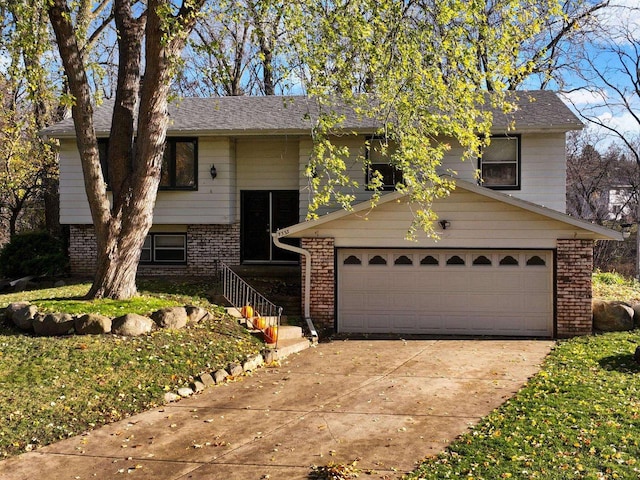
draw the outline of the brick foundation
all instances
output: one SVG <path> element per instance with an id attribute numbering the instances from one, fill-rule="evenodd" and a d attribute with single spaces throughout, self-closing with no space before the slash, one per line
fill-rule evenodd
<path id="1" fill-rule="evenodd" d="M 240 228 L 238 223 L 231 225 L 189 225 L 186 232 L 187 238 L 187 265 L 139 265 L 138 274 L 142 276 L 213 276 L 217 274 L 219 261 L 225 262 L 229 265 L 238 265 L 240 261 Z M 96 257 L 96 243 L 93 225 L 71 225 L 70 232 L 69 255 L 72 274 L 78 276 L 91 276 L 95 273 Z"/>
<path id="2" fill-rule="evenodd" d="M 93 275 L 95 271 L 97 257 L 96 250 L 96 240 L 93 225 L 71 225 L 70 230 L 69 247 L 70 267 L 72 275 L 84 277 Z"/>
<path id="3" fill-rule="evenodd" d="M 318 329 L 333 330 L 334 326 L 335 306 L 335 251 L 333 238 L 302 238 L 301 247 L 311 253 L 311 272 L 310 311 L 311 318 L 314 324 Z M 303 255 L 301 262 L 302 281 L 304 286 L 305 271 L 307 267 L 306 260 Z M 304 294 L 302 300 L 304 303 Z"/>
<path id="4" fill-rule="evenodd" d="M 556 336 L 560 338 L 592 334 L 592 284 L 593 252 L 594 240 L 570 240 L 558 239 L 557 244 L 556 269 Z"/>

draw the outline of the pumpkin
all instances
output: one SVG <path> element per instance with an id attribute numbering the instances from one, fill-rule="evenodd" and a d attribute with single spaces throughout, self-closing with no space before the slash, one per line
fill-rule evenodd
<path id="1" fill-rule="evenodd" d="M 264 334 L 265 342 L 269 344 L 276 343 L 278 335 L 278 327 L 275 325 L 271 325 L 273 326 L 270 326 L 264 330 Z"/>
<path id="2" fill-rule="evenodd" d="M 258 315 L 252 319 L 252 321 L 254 328 L 258 329 L 263 330 L 265 329 L 267 325 L 266 323 L 266 319 Z"/>
<path id="3" fill-rule="evenodd" d="M 242 306 L 241 313 L 242 317 L 247 318 L 247 319 L 253 317 L 254 311 L 252 306 L 248 304 L 243 307 Z"/>

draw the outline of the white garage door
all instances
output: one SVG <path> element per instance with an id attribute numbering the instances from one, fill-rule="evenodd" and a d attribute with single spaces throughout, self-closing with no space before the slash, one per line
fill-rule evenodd
<path id="1" fill-rule="evenodd" d="M 443 250 L 406 250 L 340 249 L 337 261 L 338 274 L 337 289 L 338 294 L 337 323 L 339 332 L 468 335 L 493 335 L 549 337 L 553 335 L 553 254 L 549 251 Z"/>

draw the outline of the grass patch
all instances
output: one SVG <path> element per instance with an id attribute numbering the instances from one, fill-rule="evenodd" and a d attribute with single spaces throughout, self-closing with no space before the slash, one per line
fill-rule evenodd
<path id="1" fill-rule="evenodd" d="M 165 392 L 187 384 L 198 374 L 224 367 L 230 362 L 258 352 L 264 345 L 248 334 L 234 319 L 218 314 L 216 319 L 180 330 L 159 330 L 149 335 L 135 338 L 108 336 L 35 337 L 21 333 L 9 326 L 0 323 L 0 458 L 20 453 L 160 405 Z M 17 300 L 28 300 L 42 308 L 58 311 L 91 312 L 131 311 L 125 302 L 117 303 L 110 301 L 85 302 L 76 298 L 87 292 L 88 284 L 0 296 L 0 307 Z M 204 298 L 205 284 L 184 286 L 159 282 L 147 284 L 140 284 L 144 295 L 128 304 L 140 313 L 147 314 L 161 306 L 190 303 L 207 307 L 214 312 L 218 309 Z"/>
<path id="2" fill-rule="evenodd" d="M 546 360 L 540 372 L 513 398 L 483 420 L 481 424 L 455 442 L 441 456 L 426 460 L 408 479 L 434 479 L 457 478 L 492 479 L 508 478 L 529 479 L 589 479 L 640 478 L 640 437 L 640 367 L 633 359 L 633 354 L 640 341 L 640 331 L 577 338 L 560 343 Z"/>
<path id="3" fill-rule="evenodd" d="M 626 277 L 614 272 L 598 272 L 593 273 L 592 279 L 593 291 L 593 297 L 600 298 L 607 300 L 617 300 L 634 303 L 640 302 L 640 284 L 636 279 Z"/>

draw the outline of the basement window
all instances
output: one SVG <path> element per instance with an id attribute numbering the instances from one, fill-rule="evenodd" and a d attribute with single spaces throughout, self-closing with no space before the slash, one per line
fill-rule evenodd
<path id="1" fill-rule="evenodd" d="M 141 252 L 140 263 L 145 264 L 186 264 L 186 234 L 175 234 L 149 233 L 145 239 Z"/>

